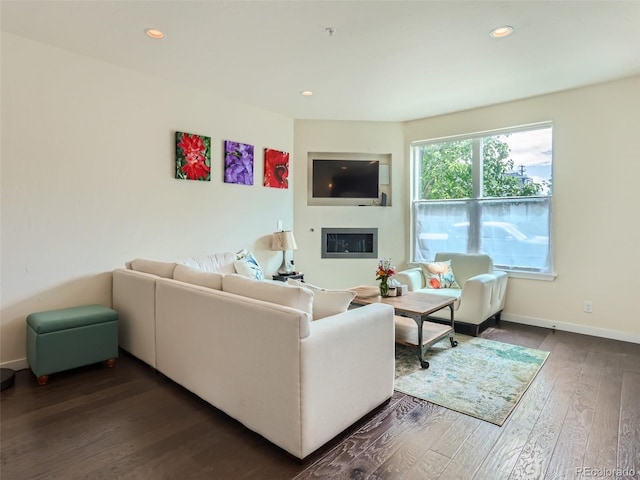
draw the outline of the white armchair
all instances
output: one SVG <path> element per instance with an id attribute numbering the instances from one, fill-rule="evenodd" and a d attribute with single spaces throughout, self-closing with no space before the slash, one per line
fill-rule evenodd
<path id="1" fill-rule="evenodd" d="M 434 261 L 439 262 L 450 260 L 454 276 L 460 288 L 427 288 L 426 281 L 422 266 L 401 271 L 396 274 L 396 278 L 400 283 L 408 286 L 409 291 L 454 297 L 458 299 L 454 305 L 454 316 L 456 324 L 467 324 L 472 327 L 472 334 L 477 335 L 482 325 L 493 317 L 498 322 L 505 303 L 506 291 L 508 277 L 506 272 L 493 270 L 493 262 L 490 256 L 481 254 L 444 253 L 436 253 Z M 429 315 L 435 320 L 449 321 L 449 308 Z"/>

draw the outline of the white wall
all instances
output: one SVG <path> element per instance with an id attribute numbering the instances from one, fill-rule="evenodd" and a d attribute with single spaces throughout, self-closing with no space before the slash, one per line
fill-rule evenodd
<path id="1" fill-rule="evenodd" d="M 640 343 L 640 323 L 635 298 L 640 290 L 640 228 L 638 220 L 638 184 L 640 180 L 640 157 L 636 139 L 640 130 L 640 76 L 614 82 L 448 115 L 412 121 L 405 124 L 391 123 L 295 121 L 296 183 L 306 180 L 306 154 L 310 151 L 393 152 L 393 207 L 387 209 L 363 207 L 307 207 L 304 189 L 295 192 L 295 231 L 300 249 L 296 251 L 297 263 L 307 279 L 326 287 L 342 287 L 360 284 L 376 284 L 373 275 L 375 260 L 320 260 L 320 226 L 378 226 L 382 233 L 378 256 L 391 256 L 397 265 L 404 264 L 409 255 L 409 143 L 413 141 L 527 124 L 551 120 L 554 127 L 554 161 L 553 236 L 556 279 L 552 281 L 511 278 L 503 319 Z M 593 301 L 593 313 L 583 313 L 584 300 Z"/>
<path id="2" fill-rule="evenodd" d="M 274 273 L 281 260 L 279 253 L 269 251 L 270 237 L 280 219 L 290 228 L 293 222 L 293 188 L 282 190 L 263 187 L 263 147 L 293 152 L 293 120 L 204 92 L 167 82 L 8 34 L 2 32 L 1 263 L 1 364 L 20 368 L 25 366 L 25 316 L 31 312 L 95 302 L 111 305 L 111 270 L 136 257 L 170 259 L 247 248 L 254 251 L 265 268 Z M 212 136 L 212 182 L 174 180 L 175 130 Z M 255 145 L 254 186 L 224 184 L 222 178 L 223 140 L 233 140 Z"/>
<path id="3" fill-rule="evenodd" d="M 394 122 L 362 122 L 295 120 L 295 138 L 294 136 L 296 165 L 294 179 L 297 186 L 294 197 L 295 235 L 298 247 L 295 253 L 296 269 L 304 272 L 306 281 L 327 288 L 342 288 L 362 284 L 376 285 L 375 275 L 378 259 L 321 259 L 321 227 L 347 227 L 351 228 L 378 227 L 378 258 L 390 258 L 399 265 L 405 260 L 405 237 L 404 206 L 408 200 L 402 179 L 406 176 L 402 124 Z M 376 154 L 390 155 L 391 159 L 391 206 L 384 207 L 374 206 L 307 206 L 307 157 L 309 152 L 330 152 Z"/>
<path id="4" fill-rule="evenodd" d="M 296 267 L 305 272 L 306 281 L 334 289 L 359 284 L 374 284 L 375 259 L 320 259 L 320 227 L 379 227 L 379 257 L 390 257 L 400 267 L 408 257 L 409 223 L 408 143 L 416 140 L 550 120 L 554 122 L 554 188 L 553 234 L 557 277 L 553 282 L 511 279 L 504 318 L 640 342 L 640 327 L 634 299 L 640 288 L 636 268 L 640 263 L 637 187 L 640 176 L 636 139 L 640 126 L 640 77 L 444 116 L 404 123 L 299 121 L 292 120 L 204 92 L 149 77 L 2 32 L 1 181 L 0 363 L 17 368 L 25 366 L 24 321 L 29 312 L 86 303 L 110 303 L 111 270 L 134 257 L 166 259 L 246 248 L 254 250 L 268 271 L 274 272 L 280 264 L 281 254 L 267 250 L 277 219 L 294 228 L 299 249 L 295 251 Z M 308 207 L 306 195 L 307 153 L 311 151 L 392 154 L 392 207 Z M 179 181 L 173 178 L 175 130 L 210 135 L 214 145 L 212 182 Z M 239 140 L 256 146 L 254 186 L 227 185 L 221 181 L 222 141 Z M 290 190 L 279 190 L 262 187 L 264 146 L 293 152 Z M 593 301 L 593 314 L 582 313 L 582 300 Z"/>
<path id="5" fill-rule="evenodd" d="M 411 141 L 520 125 L 549 120 L 553 122 L 554 139 L 552 232 L 556 278 L 553 282 L 511 278 L 509 284 L 504 319 L 545 326 L 556 326 L 563 329 L 640 342 L 640 325 L 637 305 L 634 300 L 640 290 L 640 227 L 638 223 L 638 183 L 640 179 L 640 157 L 638 153 L 637 138 L 640 131 L 640 76 L 619 81 L 443 116 L 409 122 L 405 129 L 407 148 Z M 583 313 L 584 300 L 593 301 L 593 313 Z"/>

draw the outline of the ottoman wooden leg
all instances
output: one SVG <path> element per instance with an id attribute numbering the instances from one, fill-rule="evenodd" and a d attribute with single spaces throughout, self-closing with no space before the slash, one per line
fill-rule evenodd
<path id="1" fill-rule="evenodd" d="M 45 385 L 47 384 L 49 379 L 49 375 L 43 375 L 37 377 L 37 381 L 38 385 Z"/>
<path id="2" fill-rule="evenodd" d="M 112 368 L 114 367 L 116 362 L 116 358 L 111 358 L 107 360 L 106 361 L 106 365 L 108 368 Z"/>

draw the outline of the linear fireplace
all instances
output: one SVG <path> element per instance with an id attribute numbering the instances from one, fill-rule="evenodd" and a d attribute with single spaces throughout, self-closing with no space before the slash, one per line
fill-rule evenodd
<path id="1" fill-rule="evenodd" d="M 378 228 L 322 228 L 322 245 L 321 258 L 377 258 Z"/>

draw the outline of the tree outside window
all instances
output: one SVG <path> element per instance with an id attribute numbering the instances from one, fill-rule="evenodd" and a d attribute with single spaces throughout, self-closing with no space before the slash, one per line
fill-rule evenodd
<path id="1" fill-rule="evenodd" d="M 548 124 L 439 141 L 420 142 L 412 145 L 412 156 L 414 164 L 414 197 L 412 209 L 414 231 L 413 246 L 413 261 L 431 260 L 438 251 L 485 253 L 491 255 L 496 266 L 515 271 L 552 272 L 550 229 L 550 217 L 552 190 L 552 127 Z"/>

